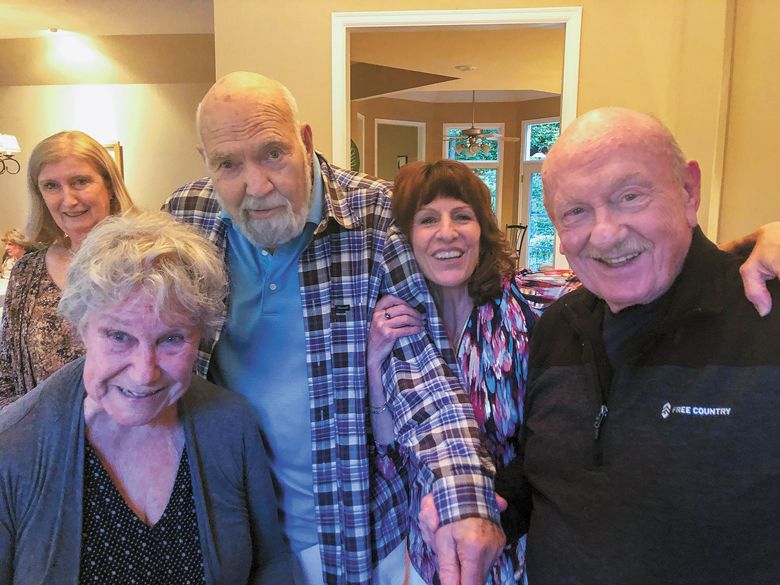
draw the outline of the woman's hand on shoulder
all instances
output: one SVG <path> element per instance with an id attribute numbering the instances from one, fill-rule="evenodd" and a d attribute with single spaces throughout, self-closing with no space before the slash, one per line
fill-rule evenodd
<path id="1" fill-rule="evenodd" d="M 423 317 L 420 313 L 400 299 L 391 295 L 386 295 L 378 300 L 373 313 L 370 325 L 367 348 L 367 363 L 369 367 L 380 365 L 390 352 L 397 339 L 401 337 L 420 333 L 423 329 Z"/>

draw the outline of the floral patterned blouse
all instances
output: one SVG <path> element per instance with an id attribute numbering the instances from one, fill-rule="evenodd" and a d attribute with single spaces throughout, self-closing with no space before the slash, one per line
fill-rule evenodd
<path id="1" fill-rule="evenodd" d="M 66 364 L 84 354 L 85 349 L 73 327 L 58 313 L 57 308 L 62 293 L 53 281 L 46 268 L 45 260 L 46 250 L 40 250 L 27 254 L 17 261 L 12 271 L 7 290 L 0 334 L 0 408 L 30 391 L 38 384 Z"/>
<path id="2" fill-rule="evenodd" d="M 517 456 L 519 433 L 523 420 L 523 398 L 528 372 L 528 345 L 529 335 L 542 311 L 561 296 L 577 287 L 579 283 L 570 271 L 550 271 L 545 273 L 519 274 L 502 282 L 502 293 L 499 298 L 474 308 L 467 323 L 457 351 L 460 379 L 469 395 L 479 427 L 483 443 L 497 469 L 501 469 Z M 422 495 L 427 490 L 418 481 L 411 484 L 409 554 L 413 564 L 426 583 L 432 583 L 437 567 L 435 555 L 424 543 L 416 520 Z M 495 562 L 487 584 L 502 585 L 523 582 L 525 537 L 520 542 L 510 543 Z M 396 472 L 396 465 L 406 465 L 408 460 L 394 452 L 394 446 L 387 449 L 378 446 L 378 453 L 388 455 L 377 459 L 381 473 L 385 475 Z"/>

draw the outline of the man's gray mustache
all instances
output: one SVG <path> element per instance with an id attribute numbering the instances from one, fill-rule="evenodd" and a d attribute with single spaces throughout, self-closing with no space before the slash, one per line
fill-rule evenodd
<path id="1" fill-rule="evenodd" d="M 288 199 L 281 198 L 280 199 L 271 201 L 266 200 L 262 203 L 245 202 L 241 207 L 241 211 L 264 211 L 281 207 L 286 208 L 290 207 Z"/>

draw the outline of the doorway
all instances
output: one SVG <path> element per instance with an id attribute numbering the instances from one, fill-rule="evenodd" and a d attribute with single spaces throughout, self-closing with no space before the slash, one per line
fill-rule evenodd
<path id="1" fill-rule="evenodd" d="M 561 120 L 563 127 L 575 118 L 578 80 L 581 10 L 580 6 L 563 8 L 436 11 L 418 11 L 351 13 L 336 13 L 332 14 L 333 136 L 333 159 L 336 164 L 343 164 L 348 153 L 350 109 L 348 88 L 349 78 L 349 32 L 364 32 L 385 29 L 406 30 L 437 29 L 455 31 L 471 31 L 528 26 L 556 26 L 564 29 L 563 61 L 560 106 Z M 565 260 L 556 253 L 555 266 L 565 265 Z M 429 128 L 430 140 L 438 133 Z"/>

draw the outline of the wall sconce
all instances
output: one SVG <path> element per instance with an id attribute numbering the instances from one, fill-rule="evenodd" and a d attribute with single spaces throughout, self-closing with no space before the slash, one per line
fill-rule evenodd
<path id="1" fill-rule="evenodd" d="M 7 172 L 10 174 L 17 174 L 20 170 L 20 163 L 12 156 L 16 153 L 20 153 L 21 149 L 17 139 L 14 135 L 0 134 L 0 174 Z"/>

